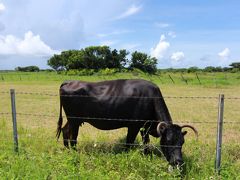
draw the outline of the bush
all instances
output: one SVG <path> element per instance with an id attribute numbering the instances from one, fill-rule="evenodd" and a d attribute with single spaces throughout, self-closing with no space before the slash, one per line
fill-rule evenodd
<path id="1" fill-rule="evenodd" d="M 141 70 L 136 68 L 133 68 L 132 71 L 131 71 L 134 76 L 144 75 L 146 73 Z"/>
<path id="2" fill-rule="evenodd" d="M 79 70 L 68 70 L 67 72 L 66 70 L 66 75 L 73 76 L 77 75 L 78 71 Z"/>
<path id="3" fill-rule="evenodd" d="M 39 72 L 40 70 L 40 68 L 36 66 L 27 66 L 25 67 L 16 67 L 15 69 L 16 71 L 29 72 Z"/>
<path id="4" fill-rule="evenodd" d="M 81 76 L 87 76 L 92 75 L 96 72 L 92 69 L 84 69 L 80 70 L 72 69 L 74 70 L 70 70 L 66 71 L 66 75 L 73 76 L 78 76 L 76 75 Z"/>
<path id="5" fill-rule="evenodd" d="M 112 69 L 107 68 L 99 70 L 99 73 L 102 75 L 111 75 L 116 73 L 117 72 L 119 71 L 116 69 Z"/>
<path id="6" fill-rule="evenodd" d="M 83 70 L 79 70 L 78 73 L 79 76 L 87 76 L 92 75 L 96 72 L 95 71 L 94 69 L 81 69 Z"/>
<path id="7" fill-rule="evenodd" d="M 232 68 L 231 72 L 234 73 L 240 72 L 240 68 Z"/>
<path id="8" fill-rule="evenodd" d="M 193 67 L 188 68 L 187 72 L 190 73 L 194 73 L 199 71 L 201 70 L 197 67 L 193 66 Z"/>

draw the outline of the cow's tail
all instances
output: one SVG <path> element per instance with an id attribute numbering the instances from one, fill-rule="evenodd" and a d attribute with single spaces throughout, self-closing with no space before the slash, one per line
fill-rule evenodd
<path id="1" fill-rule="evenodd" d="M 60 97 L 60 111 L 58 123 L 56 136 L 58 141 L 59 138 L 62 130 L 63 117 L 62 119 L 62 106 L 61 95 Z"/>

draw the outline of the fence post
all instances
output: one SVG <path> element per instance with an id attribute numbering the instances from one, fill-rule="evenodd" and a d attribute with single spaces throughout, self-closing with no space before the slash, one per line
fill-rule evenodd
<path id="1" fill-rule="evenodd" d="M 197 73 L 196 72 L 196 76 L 199 82 L 200 85 L 201 83 L 201 82 L 199 78 Z"/>
<path id="2" fill-rule="evenodd" d="M 162 78 L 161 80 L 159 73 L 158 75 L 156 75 L 158 79 L 159 79 L 162 84 L 163 84 Z"/>
<path id="3" fill-rule="evenodd" d="M 188 84 L 187 79 L 186 80 L 183 76 L 183 74 L 181 74 L 181 77 L 183 81 L 187 84 Z"/>
<path id="4" fill-rule="evenodd" d="M 16 113 L 15 97 L 15 91 L 14 89 L 10 89 L 11 100 L 12 114 L 13 130 L 14 146 L 14 151 L 17 152 L 18 152 L 18 139 L 17 128 Z"/>
<path id="5" fill-rule="evenodd" d="M 219 99 L 218 116 L 217 133 L 216 151 L 216 156 L 215 169 L 219 176 L 220 173 L 221 165 L 221 156 L 222 140 L 222 135 L 223 123 L 223 119 L 224 103 L 224 95 L 222 94 L 219 95 Z"/>
<path id="6" fill-rule="evenodd" d="M 171 76 L 170 75 L 169 73 L 169 77 L 173 83 L 174 85 L 175 83 Z"/>

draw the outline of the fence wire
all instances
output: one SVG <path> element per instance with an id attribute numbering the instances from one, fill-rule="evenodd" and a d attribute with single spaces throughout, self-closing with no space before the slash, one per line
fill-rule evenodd
<path id="1" fill-rule="evenodd" d="M 145 120 L 141 119 L 134 119 L 112 118 L 107 118 L 89 117 L 85 117 L 67 116 L 63 116 L 61 117 L 72 119 L 89 120 L 93 120 L 110 121 L 116 121 L 133 122 L 146 122 L 146 121 L 151 123 L 152 122 L 157 122 L 159 121 L 149 119 Z M 40 114 L 22 113 L 16 113 L 16 115 L 23 116 L 43 117 L 55 118 L 57 118 L 56 119 L 60 117 L 56 115 L 53 115 Z M 182 124 L 186 123 L 201 124 L 215 124 L 218 122 L 216 121 L 174 121 L 177 123 Z M 240 124 L 240 121 L 225 121 L 222 123 L 227 124 Z M 8 116 L 12 116 L 12 113 L 8 112 L 0 112 L 0 115 L 4 116 L 4 115 Z"/>
<path id="2" fill-rule="evenodd" d="M 141 99 L 166 99 L 164 98 L 171 99 L 217 99 L 220 97 L 216 96 L 168 96 L 156 97 L 152 97 L 134 96 L 118 96 L 98 95 L 91 96 L 89 95 L 61 95 L 53 93 L 49 93 L 35 92 L 26 92 L 16 91 L 15 94 L 22 95 L 30 95 L 45 96 L 60 97 L 72 97 L 77 98 L 75 97 L 85 98 L 102 97 L 122 98 L 126 98 Z M 240 100 L 240 97 L 230 97 L 232 96 L 226 97 L 225 95 L 224 99 L 235 100 Z M 9 94 L 10 92 L 5 91 L 1 91 L 0 94 Z"/>

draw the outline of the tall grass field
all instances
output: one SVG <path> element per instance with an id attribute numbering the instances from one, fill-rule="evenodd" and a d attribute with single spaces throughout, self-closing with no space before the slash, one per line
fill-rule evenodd
<path id="1" fill-rule="evenodd" d="M 95 74 L 91 76 L 71 76 L 49 72 L 24 73 L 14 72 L 0 72 L 0 79 L 0 179 L 107 179 L 195 179 L 240 179 L 240 73 L 188 73 L 184 74 L 176 73 L 165 73 L 149 76 L 139 72 L 107 74 Z M 185 163 L 185 170 L 181 173 L 176 169 L 170 172 L 168 168 L 168 163 L 160 151 L 159 139 L 151 137 L 150 141 L 152 153 L 144 156 L 139 133 L 135 143 L 140 144 L 126 153 L 124 145 L 127 129 L 123 128 L 118 130 L 102 131 L 97 129 L 86 123 L 79 129 L 77 151 L 63 148 L 62 137 L 58 142 L 55 137 L 59 111 L 59 98 L 58 93 L 61 83 L 66 80 L 100 81 L 101 80 L 126 79 L 145 79 L 153 82 L 159 86 L 165 99 L 174 123 L 179 124 L 189 124 L 195 127 L 199 133 L 199 137 L 197 141 L 193 132 L 189 130 L 182 150 Z M 222 158 L 220 176 L 215 171 L 216 140 L 219 94 L 224 94 L 224 113 Z M 19 149 L 18 153 L 14 153 L 11 108 L 10 89 L 15 89 L 16 95 L 16 103 Z"/>

